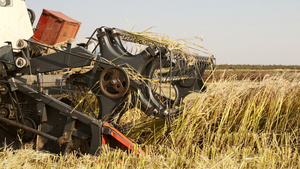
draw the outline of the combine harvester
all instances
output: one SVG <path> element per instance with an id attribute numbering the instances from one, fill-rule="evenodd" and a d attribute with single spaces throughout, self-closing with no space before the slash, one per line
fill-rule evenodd
<path id="1" fill-rule="evenodd" d="M 17 148 L 24 143 L 32 143 L 36 149 L 65 154 L 71 151 L 76 150 L 85 153 L 95 154 L 101 145 L 108 144 L 112 149 L 119 148 L 125 150 L 133 150 L 134 144 L 122 134 L 131 124 L 120 125 L 123 114 L 131 107 L 126 104 L 130 101 L 134 105 L 139 104 L 142 111 L 149 116 L 162 118 L 168 120 L 180 112 L 178 106 L 183 98 L 193 91 L 205 90 L 202 77 L 203 73 L 209 66 L 213 66 L 215 59 L 211 56 L 205 56 L 192 55 L 179 50 L 171 49 L 163 43 L 150 38 L 115 28 L 101 27 L 96 29 L 90 38 L 86 39 L 84 43 L 70 43 L 69 39 L 75 39 L 81 23 L 57 11 L 44 10 L 34 31 L 32 27 L 34 20 L 34 13 L 27 9 L 24 0 L 0 0 L 0 19 L 1 23 L 0 36 L 0 137 L 1 145 L 7 144 Z M 129 44 L 139 46 L 142 52 L 133 51 Z M 138 154 L 145 154 L 142 150 L 138 149 Z"/>

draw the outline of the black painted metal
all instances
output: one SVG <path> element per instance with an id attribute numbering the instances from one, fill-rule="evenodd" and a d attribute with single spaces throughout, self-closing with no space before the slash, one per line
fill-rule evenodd
<path id="1" fill-rule="evenodd" d="M 44 137 L 48 139 L 52 140 L 56 142 L 58 142 L 58 138 L 43 132 L 37 130 L 26 126 L 14 121 L 10 120 L 6 118 L 0 117 L 0 121 L 1 121 L 5 123 L 9 124 L 18 128 L 23 129 L 27 131 L 31 132 Z"/>
<path id="2" fill-rule="evenodd" d="M 71 52 L 61 51 L 47 55 L 31 58 L 30 63 L 31 67 L 26 67 L 20 70 L 19 69 L 19 73 L 30 73 L 34 74 L 38 72 L 42 73 L 61 70 L 68 68 L 71 68 L 88 66 L 92 63 L 91 62 L 95 56 L 92 53 L 85 49 L 81 47 L 74 47 L 76 48 L 72 48 Z"/>
<path id="3" fill-rule="evenodd" d="M 97 37 L 98 41 L 97 46 L 100 50 L 100 54 L 96 56 L 86 49 L 87 45 L 79 46 L 71 49 L 69 44 L 63 51 L 36 42 L 28 41 L 29 47 L 18 53 L 13 52 L 10 45 L 0 48 L 0 70 L 1 90 L 4 86 L 8 91 L 0 93 L 1 100 L 0 107 L 8 111 L 9 115 L 5 117 L 0 117 L 0 133 L 9 133 L 11 140 L 18 135 L 17 131 L 10 132 L 11 127 L 20 128 L 38 135 L 36 139 L 36 148 L 46 150 L 56 153 L 67 153 L 72 150 L 78 150 L 84 153 L 95 154 L 102 143 L 102 126 L 104 122 L 112 122 L 117 117 L 117 124 L 125 111 L 124 107 L 126 98 L 131 98 L 131 102 L 135 105 L 135 101 L 140 100 L 141 108 L 147 115 L 170 119 L 169 113 L 179 112 L 179 110 L 172 110 L 176 104 L 192 91 L 200 91 L 205 89 L 202 78 L 204 71 L 213 64 L 213 60 L 207 57 L 195 56 L 196 60 L 195 65 L 190 65 L 183 59 L 182 54 L 175 51 L 171 51 L 165 46 L 137 39 L 132 35 L 121 30 L 113 28 L 101 27 L 95 31 L 88 41 Z M 103 94 L 100 89 L 100 78 L 103 71 L 117 66 L 128 78 L 125 69 L 130 69 L 149 81 L 140 81 L 132 78 L 125 83 L 130 84 L 130 90 L 126 91 L 119 97 L 114 97 L 110 94 Z M 151 80 L 158 81 L 161 85 L 166 82 L 175 89 L 176 96 L 173 100 L 168 96 L 157 96 L 157 92 L 153 90 Z M 142 44 L 147 46 L 144 51 L 136 54 L 130 53 L 122 44 L 124 37 L 128 41 Z M 84 73 L 74 72 L 60 76 L 55 73 L 74 68 L 83 67 L 92 65 L 95 67 Z M 18 70 L 14 64 L 14 56 L 26 58 L 27 66 Z M 76 98 L 75 94 L 81 94 L 83 105 L 87 105 L 93 114 L 99 114 L 96 118 L 84 113 L 83 107 L 79 105 L 81 100 Z M 99 111 L 93 110 L 86 96 L 93 96 L 98 100 Z M 31 47 L 39 49 L 49 49 L 56 50 L 55 53 L 44 55 L 36 54 Z M 31 128 L 24 123 L 24 118 L 31 119 L 38 126 L 38 130 Z M 170 102 L 165 104 L 161 102 L 162 97 Z M 1 141 L 5 140 L 6 134 L 0 136 Z M 154 75 L 156 71 L 160 71 L 158 78 Z M 166 72 L 162 72 L 162 69 L 170 69 Z"/>

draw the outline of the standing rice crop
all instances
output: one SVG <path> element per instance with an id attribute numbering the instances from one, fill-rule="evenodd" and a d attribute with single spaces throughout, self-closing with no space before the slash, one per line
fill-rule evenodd
<path id="1" fill-rule="evenodd" d="M 209 84 L 208 90 L 200 94 L 194 94 L 194 100 L 190 101 L 191 107 L 185 108 L 180 117 L 173 121 L 171 130 L 167 130 L 165 123 L 156 124 L 156 129 L 150 128 L 150 124 L 139 127 L 140 131 L 147 131 L 148 133 L 144 139 L 147 143 L 170 145 L 168 146 L 188 150 L 184 153 L 189 154 L 192 148 L 196 146 L 203 148 L 213 148 L 214 153 L 226 151 L 229 148 L 236 147 L 242 150 L 249 148 L 256 152 L 263 152 L 264 148 L 279 149 L 284 147 L 289 148 L 294 151 L 298 151 L 300 134 L 299 130 L 300 118 L 300 79 L 288 80 L 278 76 L 274 76 L 265 79 L 259 82 L 245 80 L 241 81 L 223 80 Z M 127 135 L 137 137 L 140 136 L 133 131 Z"/>
<path id="2" fill-rule="evenodd" d="M 299 78 L 287 79 L 280 76 L 272 76 L 258 82 L 246 80 L 241 81 L 229 80 L 222 80 L 208 84 L 207 92 L 201 93 L 193 93 L 185 103 L 190 106 L 185 108 L 178 118 L 173 121 L 169 129 L 163 120 L 156 119 L 132 129 L 127 135 L 132 139 L 142 138 L 142 146 L 146 153 L 145 157 L 137 156 L 134 152 L 128 153 L 118 150 L 109 152 L 104 146 L 101 155 L 96 156 L 77 154 L 70 154 L 66 157 L 24 149 L 15 151 L 4 149 L 0 152 L 1 168 L 38 168 L 42 167 L 51 168 L 296 168 L 300 166 L 299 146 L 300 82 Z"/>

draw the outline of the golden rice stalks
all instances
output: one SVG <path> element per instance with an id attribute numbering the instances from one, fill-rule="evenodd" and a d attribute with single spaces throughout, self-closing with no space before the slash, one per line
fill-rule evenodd
<path id="1" fill-rule="evenodd" d="M 130 32 L 123 30 L 123 32 L 127 34 L 131 37 L 133 37 L 134 41 L 137 43 L 143 44 L 147 44 L 152 46 L 156 46 L 167 47 L 169 50 L 178 52 L 186 61 L 193 61 L 193 57 L 196 55 L 200 55 L 202 56 L 204 55 L 208 57 L 212 57 L 212 55 L 208 49 L 200 45 L 191 42 L 186 39 L 177 39 L 175 40 L 166 35 L 149 31 L 150 28 L 146 30 L 141 32 Z M 125 41 L 128 40 L 128 37 L 122 36 L 124 37 L 121 36 Z M 128 41 L 132 41 L 132 38 L 129 38 L 130 40 Z M 198 36 L 197 39 L 199 39 Z"/>
<path id="2" fill-rule="evenodd" d="M 288 79 L 276 76 L 267 78 L 260 82 L 223 80 L 209 84 L 208 90 L 204 93 L 194 93 L 189 100 L 192 106 L 185 109 L 181 115 L 172 124 L 172 128 L 168 131 L 163 120 L 156 120 L 145 124 L 130 131 L 128 135 L 132 139 L 140 137 L 139 141 L 155 144 L 144 144 L 145 156 L 137 156 L 135 152 L 124 152 L 120 150 L 110 151 L 104 145 L 99 156 L 76 154 L 70 154 L 64 157 L 60 155 L 34 151 L 31 149 L 25 148 L 16 151 L 5 148 L 0 149 L 0 168 L 296 168 L 300 166 L 299 146 L 300 98 L 300 78 L 286 80 Z M 137 113 L 136 118 L 140 118 Z"/>
<path id="3" fill-rule="evenodd" d="M 171 131 L 167 131 L 166 125 L 162 121 L 154 127 L 154 122 L 147 124 L 136 129 L 137 132 L 132 131 L 127 135 L 134 138 L 141 136 L 147 142 L 157 143 L 187 148 L 193 145 L 206 146 L 214 146 L 219 150 L 228 146 L 256 147 L 259 151 L 263 146 L 279 146 L 288 145 L 294 148 L 298 147 L 300 134 L 299 130 L 300 118 L 300 80 L 296 79 L 291 81 L 280 77 L 269 77 L 260 82 L 245 81 L 223 81 L 210 84 L 206 93 L 194 94 L 195 99 L 189 103 L 194 105 L 184 110 L 180 117 L 173 121 Z M 147 134 L 141 134 L 147 130 Z"/>
<path id="4" fill-rule="evenodd" d="M 145 156 L 139 156 L 133 152 L 125 152 L 120 150 L 110 151 L 107 147 L 103 146 L 100 155 L 96 156 L 77 154 L 75 153 L 65 156 L 38 151 L 35 151 L 29 148 L 24 148 L 16 151 L 8 149 L 4 149 L 0 151 L 0 168 L 20 168 L 24 169 L 47 168 L 70 168 L 74 169 L 97 168 L 118 168 L 122 169 L 135 168 L 197 168 L 201 169 L 212 168 L 275 168 L 297 168 L 300 164 L 300 158 L 298 152 L 289 147 L 284 147 L 276 149 L 265 147 L 259 152 L 252 148 L 247 148 L 241 149 L 238 147 L 231 147 L 230 149 L 224 150 L 220 153 L 214 146 L 201 148 L 197 145 L 193 146 L 189 149 L 183 148 L 171 148 L 165 145 L 158 145 L 154 146 L 147 146 L 143 149 L 147 152 Z M 150 160 L 151 157 L 154 160 Z"/>

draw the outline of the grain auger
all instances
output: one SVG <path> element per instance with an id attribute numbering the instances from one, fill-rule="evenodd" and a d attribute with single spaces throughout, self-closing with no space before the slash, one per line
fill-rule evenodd
<path id="1" fill-rule="evenodd" d="M 119 148 L 125 150 L 133 150 L 134 144 L 122 134 L 126 131 L 125 126 L 120 123 L 125 112 L 132 107 L 126 104 L 139 105 L 139 107 L 146 115 L 154 117 L 165 118 L 178 113 L 180 109 L 179 105 L 183 98 L 188 95 L 190 91 L 205 91 L 202 75 L 208 67 L 214 65 L 214 58 L 192 55 L 177 48 L 172 48 L 164 43 L 151 38 L 114 28 L 102 27 L 95 30 L 85 43 L 80 43 L 73 47 L 70 42 L 58 45 L 47 45 L 32 38 L 28 40 L 26 36 L 31 36 L 29 26 L 27 35 L 14 43 L 15 38 L 0 45 L 0 141 L 2 145 L 7 144 L 17 148 L 26 143 L 31 143 L 36 149 L 49 151 L 55 153 L 67 153 L 74 150 L 83 153 L 95 154 L 102 145 L 109 145 L 112 149 Z M 137 147 L 137 154 L 145 154 L 142 150 Z M 135 50 L 127 45 L 133 45 L 140 50 Z M 128 129 L 131 125 L 125 125 Z"/>

